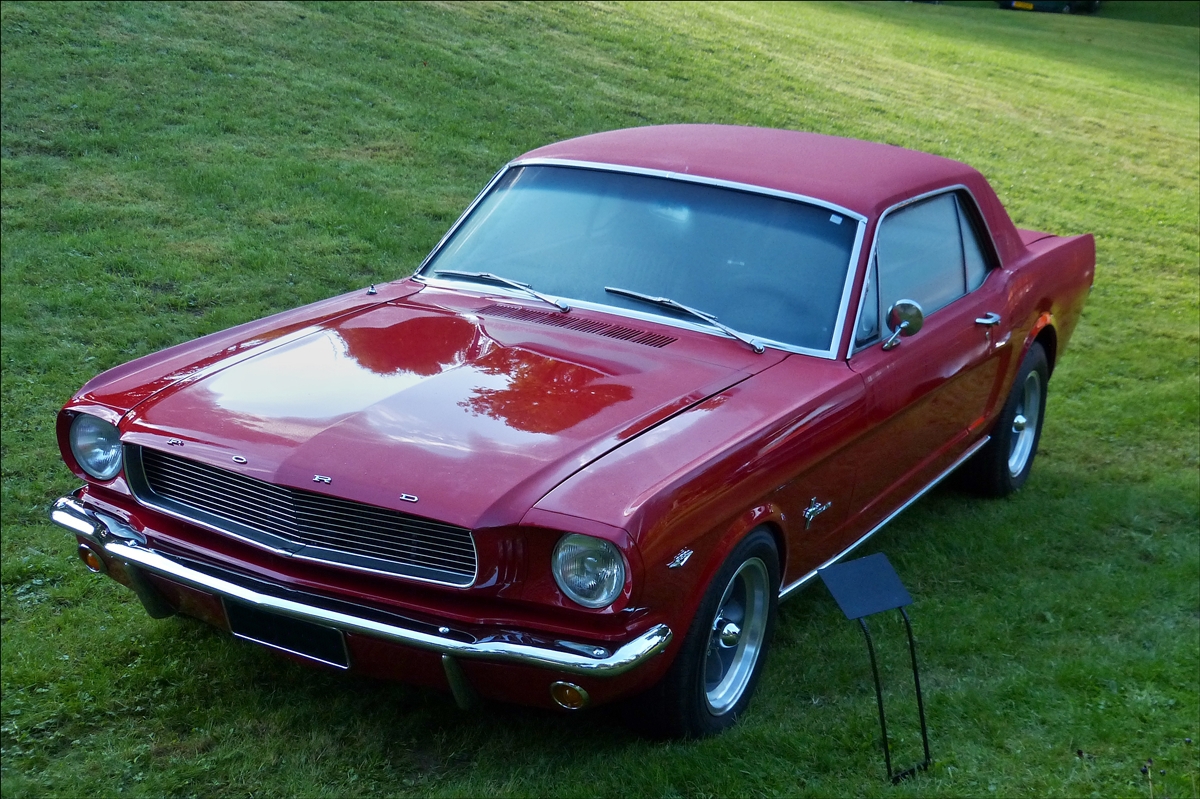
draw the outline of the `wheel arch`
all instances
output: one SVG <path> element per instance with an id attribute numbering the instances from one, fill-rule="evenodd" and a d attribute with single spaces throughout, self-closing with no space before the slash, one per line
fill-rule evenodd
<path id="1" fill-rule="evenodd" d="M 682 633 L 695 617 L 707 588 L 731 553 L 747 538 L 760 530 L 767 532 L 775 546 L 778 559 L 779 572 L 778 576 L 781 586 L 785 574 L 788 553 L 781 510 L 769 502 L 751 508 L 728 524 L 709 547 L 696 546 L 697 554 L 704 556 L 704 568 L 697 573 L 688 588 L 687 597 L 677 608 L 678 618 L 687 618 L 687 624 L 678 624 Z"/>
<path id="2" fill-rule="evenodd" d="M 761 524 L 757 527 L 747 531 L 746 535 L 750 535 L 757 529 L 765 529 L 772 537 L 775 543 L 779 559 L 780 581 L 782 587 L 783 577 L 787 573 L 788 555 L 788 549 L 785 534 L 777 519 L 771 518 Z"/>
<path id="3" fill-rule="evenodd" d="M 1046 317 L 1044 321 L 1039 320 L 1041 329 L 1037 329 L 1032 343 L 1041 344 L 1046 355 L 1049 375 L 1052 375 L 1055 367 L 1058 343 L 1058 337 L 1052 319 Z"/>
<path id="4" fill-rule="evenodd" d="M 760 530 L 766 531 L 771 537 L 775 545 L 778 557 L 779 575 L 781 583 L 786 571 L 788 554 L 787 539 L 783 528 L 784 516 L 782 509 L 769 502 L 754 507 L 743 514 L 728 526 L 719 543 L 710 554 L 711 567 L 705 578 L 710 579 L 733 550 L 745 539 Z"/>

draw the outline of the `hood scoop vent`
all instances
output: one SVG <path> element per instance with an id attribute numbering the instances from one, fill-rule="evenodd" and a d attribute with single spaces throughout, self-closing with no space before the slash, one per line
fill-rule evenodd
<path id="1" fill-rule="evenodd" d="M 598 335 L 652 347 L 661 348 L 678 340 L 668 335 L 615 325 L 561 313 L 541 311 L 499 304 L 493 304 L 481 309 L 478 313 L 532 323 L 568 329 L 580 332 Z"/>

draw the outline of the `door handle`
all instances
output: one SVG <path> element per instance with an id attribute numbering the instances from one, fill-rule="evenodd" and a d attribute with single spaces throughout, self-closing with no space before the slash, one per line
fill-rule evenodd
<path id="1" fill-rule="evenodd" d="M 975 319 L 976 324 L 987 326 L 994 326 L 999 324 L 1002 318 L 997 314 L 993 312 L 988 312 L 985 316 Z"/>

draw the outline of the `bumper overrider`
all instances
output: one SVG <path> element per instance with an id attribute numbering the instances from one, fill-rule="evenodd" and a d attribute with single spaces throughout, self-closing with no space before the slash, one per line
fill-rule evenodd
<path id="1" fill-rule="evenodd" d="M 314 596 L 310 602 L 294 592 L 232 573 L 206 567 L 148 547 L 145 536 L 120 520 L 88 508 L 72 495 L 58 499 L 51 508 L 50 519 L 81 538 L 80 555 L 92 571 L 106 571 L 106 562 L 116 561 L 149 614 L 157 618 L 173 615 L 176 610 L 146 576 L 151 575 L 215 597 L 227 605 L 231 602 L 264 612 L 440 655 L 447 682 L 457 703 L 464 708 L 472 704 L 475 693 L 457 661 L 463 659 L 541 668 L 558 674 L 600 678 L 621 676 L 665 651 L 673 637 L 668 625 L 658 624 L 613 651 L 603 646 L 559 640 L 539 640 L 510 630 L 482 639 L 461 630 L 411 623 L 391 614 L 375 619 L 369 610 L 338 602 L 336 608 Z M 582 700 L 577 706 L 588 704 L 587 692 L 572 684 L 561 683 L 569 688 L 565 694 Z M 571 703 L 564 704 L 555 694 L 557 704 L 573 709 Z M 300 599 L 282 596 L 289 593 Z M 583 693 L 581 698 L 570 689 Z"/>

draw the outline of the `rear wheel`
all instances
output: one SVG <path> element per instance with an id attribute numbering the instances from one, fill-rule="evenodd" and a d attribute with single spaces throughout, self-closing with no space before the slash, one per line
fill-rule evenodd
<path id="1" fill-rule="evenodd" d="M 635 724 L 656 737 L 700 737 L 716 733 L 733 725 L 748 704 L 764 665 L 775 621 L 779 586 L 779 560 L 777 548 L 769 532 L 757 529 L 738 544 L 711 581 L 678 654 L 664 679 L 647 693 L 628 701 Z"/>
<path id="2" fill-rule="evenodd" d="M 1027 353 L 1004 408 L 991 433 L 991 440 L 967 463 L 963 476 L 966 486 L 982 494 L 999 497 L 1018 490 L 1028 478 L 1039 442 L 1045 413 L 1046 391 L 1049 374 L 1048 362 L 1042 344 L 1034 343 Z"/>

